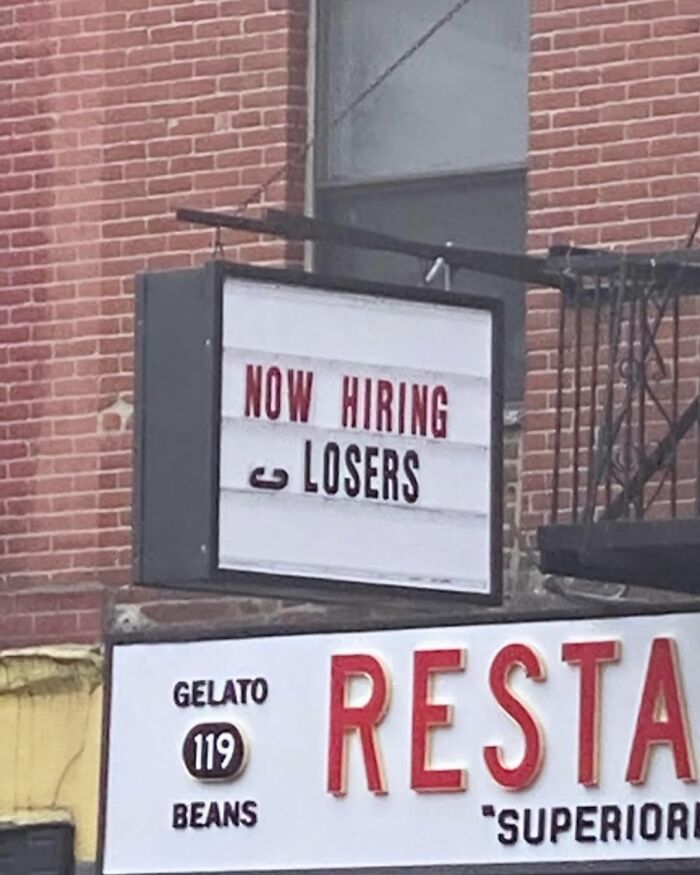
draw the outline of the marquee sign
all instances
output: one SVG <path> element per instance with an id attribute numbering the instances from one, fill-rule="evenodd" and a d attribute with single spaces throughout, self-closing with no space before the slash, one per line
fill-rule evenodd
<path id="1" fill-rule="evenodd" d="M 139 286 L 136 543 L 138 582 L 156 584 L 221 584 L 233 591 L 324 598 L 361 593 L 499 600 L 501 569 L 501 469 L 500 302 L 460 294 L 322 280 L 313 276 L 219 264 L 199 271 L 146 275 Z"/>
<path id="2" fill-rule="evenodd" d="M 700 687 L 696 681 L 700 642 L 700 613 L 325 634 L 301 634 L 198 642 L 117 644 L 112 649 L 103 828 L 104 875 L 393 867 L 514 865 L 516 871 L 566 862 L 681 860 L 700 856 L 700 806 L 696 776 L 700 743 Z"/>

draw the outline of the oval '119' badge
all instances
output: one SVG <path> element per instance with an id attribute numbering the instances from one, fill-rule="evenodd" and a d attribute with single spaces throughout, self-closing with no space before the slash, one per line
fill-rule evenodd
<path id="1" fill-rule="evenodd" d="M 232 780 L 239 776 L 245 767 L 248 753 L 246 741 L 240 729 L 232 723 L 223 722 L 197 724 L 190 729 L 183 743 L 182 754 L 185 766 L 190 775 L 199 780 Z"/>

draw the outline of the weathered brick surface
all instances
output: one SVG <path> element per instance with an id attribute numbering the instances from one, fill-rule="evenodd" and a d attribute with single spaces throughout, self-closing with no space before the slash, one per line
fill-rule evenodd
<path id="1" fill-rule="evenodd" d="M 200 264 L 211 252 L 212 234 L 174 223 L 176 205 L 232 209 L 302 146 L 306 127 L 306 0 L 5 0 L 0 9 L 0 646 L 39 641 L 99 639 L 104 595 L 130 580 L 130 544 L 133 275 L 140 270 Z M 700 0 L 531 0 L 532 34 L 529 248 L 539 252 L 555 241 L 619 247 L 679 246 L 700 203 Z M 551 485 L 557 294 L 534 288 L 528 293 L 528 366 L 524 437 L 510 430 L 507 444 L 506 561 L 514 580 L 527 560 L 528 536 L 545 516 Z M 228 232 L 226 253 L 237 260 L 277 262 L 299 260 L 299 247 Z M 267 203 L 297 208 L 303 203 L 303 170 L 286 169 L 268 191 Z M 155 621 L 221 614 L 209 601 L 160 604 L 154 596 L 145 613 Z M 144 594 L 122 591 L 119 598 L 138 613 Z M 243 601 L 234 609 L 248 617 L 259 609 Z M 683 355 L 696 355 L 694 335 Z"/>
<path id="2" fill-rule="evenodd" d="M 532 8 L 529 247 L 537 252 L 556 242 L 591 246 L 655 249 L 682 247 L 700 207 L 700 2 L 690 0 L 533 0 Z M 529 534 L 546 519 L 552 483 L 558 293 L 535 288 L 528 295 L 527 334 L 527 378 L 522 490 L 523 494 L 522 527 Z M 697 376 L 697 346 L 692 307 L 686 307 L 683 328 L 685 344 L 680 354 Z"/>
<path id="3" fill-rule="evenodd" d="M 140 270 L 198 265 L 210 255 L 213 234 L 174 222 L 175 206 L 232 209 L 304 143 L 306 120 L 306 2 L 296 0 L 5 0 L 0 11 L 0 647 L 30 640 L 93 640 L 100 635 L 103 589 L 130 581 L 130 528 L 133 277 Z M 299 248 L 231 233 L 224 236 L 229 257 L 251 262 L 298 260 Z M 302 170 L 286 171 L 267 193 L 267 204 L 298 208 L 304 195 Z"/>

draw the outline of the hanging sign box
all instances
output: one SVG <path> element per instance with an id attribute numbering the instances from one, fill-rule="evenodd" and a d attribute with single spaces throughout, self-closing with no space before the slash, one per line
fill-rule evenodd
<path id="1" fill-rule="evenodd" d="M 516 872 L 566 871 L 606 861 L 605 873 L 626 862 L 628 872 L 652 869 L 652 861 L 700 858 L 700 805 L 696 773 L 700 748 L 700 688 L 695 680 L 700 647 L 700 613 L 358 632 L 313 633 L 175 643 L 123 643 L 112 646 L 107 715 L 108 745 L 104 761 L 103 872 L 107 875 L 434 866 L 513 866 Z"/>
<path id="2" fill-rule="evenodd" d="M 461 294 L 321 279 L 312 275 L 217 264 L 198 270 L 143 276 L 138 289 L 135 542 L 138 583 L 214 587 L 250 594 L 313 598 L 399 596 L 498 601 L 501 587 L 501 302 Z"/>

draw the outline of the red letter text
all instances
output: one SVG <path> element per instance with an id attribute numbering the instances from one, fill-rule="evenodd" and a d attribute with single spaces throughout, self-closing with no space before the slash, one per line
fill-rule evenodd
<path id="1" fill-rule="evenodd" d="M 499 704 L 520 727 L 524 735 L 525 749 L 520 763 L 513 767 L 508 767 L 503 764 L 503 753 L 500 747 L 493 745 L 484 748 L 484 758 L 487 766 L 494 779 L 503 787 L 510 790 L 520 790 L 529 786 L 536 778 L 541 770 L 544 754 L 544 741 L 541 728 L 532 714 L 519 699 L 514 696 L 508 685 L 511 673 L 517 668 L 522 668 L 528 677 L 541 683 L 546 677 L 545 668 L 538 654 L 527 645 L 516 643 L 505 646 L 495 657 L 490 670 L 489 683 L 494 696 Z"/>
<path id="2" fill-rule="evenodd" d="M 431 728 L 450 726 L 452 722 L 452 708 L 448 705 L 432 703 L 429 698 L 432 675 L 436 672 L 452 672 L 464 670 L 464 651 L 459 649 L 419 651 L 414 653 L 414 674 L 411 761 L 411 788 L 419 792 L 434 791 L 460 791 L 466 788 L 466 774 L 464 769 L 429 769 L 429 732 Z"/>
<path id="3" fill-rule="evenodd" d="M 385 668 L 376 658 L 365 654 L 335 655 L 331 657 L 331 679 L 330 716 L 327 789 L 331 794 L 342 795 L 346 793 L 348 735 L 356 730 L 359 734 L 369 790 L 377 794 L 385 794 L 387 790 L 381 764 L 381 756 L 376 735 L 376 728 L 385 715 L 389 703 L 390 685 Z M 370 682 L 370 697 L 363 706 L 349 706 L 347 702 L 349 685 L 354 677 L 366 677 Z"/>
<path id="4" fill-rule="evenodd" d="M 290 422 L 308 422 L 313 383 L 313 372 L 288 369 L 287 373 L 289 404 Z"/>
<path id="5" fill-rule="evenodd" d="M 626 777 L 627 781 L 633 784 L 642 784 L 646 782 L 651 748 L 656 745 L 665 744 L 671 746 L 677 778 L 689 782 L 695 780 L 695 768 L 693 752 L 686 721 L 685 702 L 682 685 L 678 670 L 675 640 L 668 638 L 655 638 L 652 644 L 649 660 Z"/>
<path id="6" fill-rule="evenodd" d="M 599 781 L 599 729 L 601 673 L 600 668 L 605 663 L 618 661 L 620 653 L 620 642 L 613 640 L 607 641 L 592 641 L 576 643 L 565 643 L 562 648 L 562 658 L 566 663 L 580 665 L 579 726 L 578 783 L 587 786 L 597 786 Z"/>
<path id="7" fill-rule="evenodd" d="M 248 417 L 252 415 L 259 418 L 261 413 L 262 367 L 248 364 L 246 367 L 246 385 L 245 408 L 245 416 Z"/>

